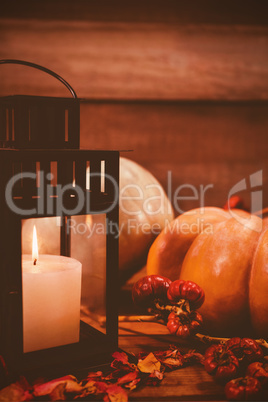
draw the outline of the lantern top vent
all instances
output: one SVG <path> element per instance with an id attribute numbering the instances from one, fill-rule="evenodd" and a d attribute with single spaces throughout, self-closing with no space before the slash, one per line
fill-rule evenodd
<path id="1" fill-rule="evenodd" d="M 74 90 L 64 79 L 54 72 L 36 64 L 18 60 L 0 60 L 0 64 L 20 64 L 35 68 L 45 72 L 56 78 L 64 84 L 72 94 L 73 98 L 50 97 L 23 95 L 13 95 L 0 98 L 0 148 L 25 149 L 78 149 L 80 144 L 80 102 Z"/>

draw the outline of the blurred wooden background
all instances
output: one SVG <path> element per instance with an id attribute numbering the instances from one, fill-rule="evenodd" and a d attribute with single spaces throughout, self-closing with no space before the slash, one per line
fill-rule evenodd
<path id="1" fill-rule="evenodd" d="M 64 77 L 72 85 L 83 100 L 81 107 L 81 146 L 85 148 L 132 149 L 133 153 L 121 155 L 127 156 L 148 168 L 166 188 L 168 171 L 171 171 L 173 192 L 179 185 L 192 184 L 199 190 L 200 185 L 213 185 L 206 191 L 205 204 L 223 206 L 232 186 L 244 178 L 248 179 L 249 175 L 263 169 L 264 206 L 268 206 L 268 166 L 267 162 L 268 138 L 268 1 L 233 1 L 193 0 L 188 2 L 172 0 L 117 1 L 101 0 L 31 1 L 2 1 L 0 20 L 0 58 L 16 58 L 30 61 L 46 66 Z M 69 96 L 64 87 L 43 73 L 17 66 L 1 66 L 1 95 L 16 93 L 39 95 Z M 193 190 L 185 188 L 180 194 L 192 199 L 181 200 L 179 204 L 182 211 L 199 205 L 199 200 L 193 198 Z M 250 189 L 240 193 L 250 205 Z"/>

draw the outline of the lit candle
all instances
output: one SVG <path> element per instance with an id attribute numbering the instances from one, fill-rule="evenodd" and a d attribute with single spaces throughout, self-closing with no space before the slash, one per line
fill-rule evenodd
<path id="1" fill-rule="evenodd" d="M 23 313 L 23 352 L 28 352 L 79 342 L 80 326 L 81 279 L 81 270 L 82 266 L 80 262 L 72 258 L 53 255 L 42 255 L 38 256 L 38 246 L 35 226 L 34 228 L 33 239 L 32 255 L 22 255 L 22 269 Z"/>

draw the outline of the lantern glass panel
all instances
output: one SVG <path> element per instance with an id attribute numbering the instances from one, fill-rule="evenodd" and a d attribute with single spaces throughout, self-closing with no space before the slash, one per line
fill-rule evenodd
<path id="1" fill-rule="evenodd" d="M 81 320 L 85 322 L 100 331 L 106 334 L 106 244 L 106 214 L 93 214 L 89 215 L 82 215 L 72 216 L 70 220 L 71 252 L 71 257 L 79 260 L 82 264 L 82 278 L 81 301 Z"/>
<path id="2" fill-rule="evenodd" d="M 106 333 L 106 214 L 94 214 L 92 215 L 79 215 L 69 217 L 67 229 L 70 241 L 70 257 L 60 256 L 60 241 L 61 217 L 47 217 L 22 220 L 22 241 L 21 245 L 22 253 L 22 291 L 23 313 L 23 352 L 26 353 L 84 341 L 89 337 L 89 328 L 93 327 L 101 332 Z M 35 249 L 35 230 L 38 253 Z"/>

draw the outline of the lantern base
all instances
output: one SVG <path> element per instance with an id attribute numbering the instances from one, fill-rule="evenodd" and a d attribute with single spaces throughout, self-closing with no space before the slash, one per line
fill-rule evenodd
<path id="1" fill-rule="evenodd" d="M 88 325 L 81 321 L 80 342 L 73 344 L 22 354 L 19 360 L 10 356 L 5 356 L 6 362 L 10 376 L 24 375 L 29 379 L 38 377 L 53 378 L 69 374 L 73 374 L 85 372 L 97 366 L 110 364 L 113 359 L 112 355 L 118 348 L 117 338 L 111 339 L 111 338 Z"/>

